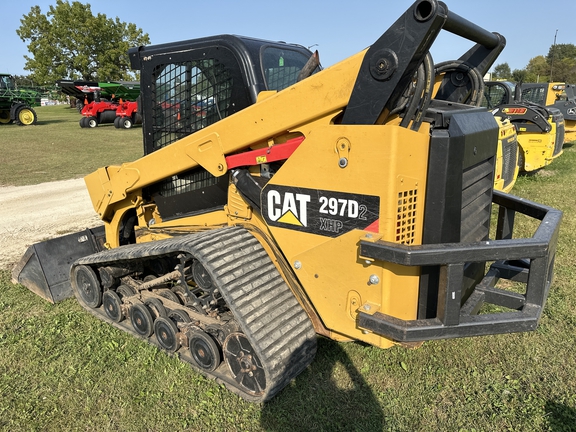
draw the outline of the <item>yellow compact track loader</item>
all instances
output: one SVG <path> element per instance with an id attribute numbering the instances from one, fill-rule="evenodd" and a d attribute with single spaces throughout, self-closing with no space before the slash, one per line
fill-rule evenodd
<path id="1" fill-rule="evenodd" d="M 301 46 L 228 35 L 132 49 L 129 53 L 133 67 L 140 70 L 145 156 L 133 162 L 102 168 L 86 177 L 86 185 L 103 227 L 32 245 L 13 271 L 13 279 L 53 302 L 73 295 L 93 315 L 182 359 L 249 401 L 268 401 L 313 361 L 318 334 L 339 341 L 360 341 L 384 348 L 399 344 L 413 346 L 427 340 L 535 330 L 551 285 L 561 211 L 493 190 L 499 128 L 492 114 L 483 108 L 433 99 L 434 66 L 428 49 L 443 28 L 491 50 L 503 45 L 504 40 L 449 11 L 444 3 L 434 0 L 418 0 L 369 48 L 323 71 L 316 56 Z M 531 238 L 514 238 L 515 214 L 540 221 Z M 492 208 L 499 210 L 491 231 Z"/>
<path id="2" fill-rule="evenodd" d="M 521 89 L 521 97 L 522 101 L 531 102 L 549 108 L 554 108 L 559 110 L 564 118 L 565 126 L 565 139 L 563 143 L 568 143 L 576 140 L 576 86 L 573 84 L 567 84 L 559 82 L 554 82 L 550 83 L 523 83 L 520 85 Z"/>
<path id="3" fill-rule="evenodd" d="M 521 170 L 527 172 L 535 171 L 548 165 L 563 152 L 562 148 L 565 141 L 565 121 L 561 111 L 554 107 L 547 107 L 528 101 L 521 100 L 520 87 L 508 82 L 490 81 L 485 83 L 482 105 L 493 111 L 496 116 L 510 119 L 517 129 L 518 141 L 520 147 L 519 156 L 519 165 Z"/>

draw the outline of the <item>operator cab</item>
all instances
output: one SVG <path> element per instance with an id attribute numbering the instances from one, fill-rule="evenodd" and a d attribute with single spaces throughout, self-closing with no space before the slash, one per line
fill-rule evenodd
<path id="1" fill-rule="evenodd" d="M 132 68 L 140 70 L 144 144 L 144 155 L 149 154 L 256 103 L 258 94 L 263 91 L 281 91 L 297 82 L 313 54 L 304 46 L 231 35 L 216 36 L 173 43 L 133 48 L 128 51 Z M 165 220 L 224 207 L 227 201 L 228 176 L 215 177 L 200 166 L 189 171 L 174 175 L 145 189 L 145 196 L 154 200 Z M 318 63 L 310 72 L 311 75 L 321 69 Z"/>
<path id="2" fill-rule="evenodd" d="M 255 103 L 259 92 L 267 90 L 280 91 L 297 82 L 300 73 L 312 55 L 304 46 L 229 35 L 211 37 L 166 44 L 134 48 L 129 51 L 132 68 L 141 71 L 141 83 L 153 83 L 142 86 L 144 138 L 144 154 L 148 154 L 233 114 Z M 319 65 L 313 72 L 321 70 Z"/>

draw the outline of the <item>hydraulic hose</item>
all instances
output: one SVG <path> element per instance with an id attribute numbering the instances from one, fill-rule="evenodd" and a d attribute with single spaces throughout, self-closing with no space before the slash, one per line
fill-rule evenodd
<path id="1" fill-rule="evenodd" d="M 432 90 L 434 79 L 434 72 L 433 61 L 429 52 L 423 62 L 419 67 L 415 76 L 415 80 L 411 82 L 408 88 L 414 91 L 409 91 L 409 96 L 405 99 L 401 100 L 402 104 L 401 109 L 406 108 L 400 126 L 405 127 L 410 126 L 412 130 L 418 130 L 422 122 L 424 114 L 430 103 L 432 96 Z M 399 106 L 394 111 L 398 110 Z"/>
<path id="2" fill-rule="evenodd" d="M 484 90 L 484 84 L 483 77 L 477 69 L 460 60 L 454 60 L 440 63 L 436 65 L 435 70 L 436 75 L 447 74 L 445 75 L 460 73 L 466 75 L 469 79 L 471 86 L 470 93 L 466 99 L 462 103 L 474 106 L 480 106 L 482 101 L 482 97 Z M 466 84 L 464 77 L 457 75 L 453 75 L 455 79 L 449 78 L 453 80 L 454 85 L 461 86 Z"/>

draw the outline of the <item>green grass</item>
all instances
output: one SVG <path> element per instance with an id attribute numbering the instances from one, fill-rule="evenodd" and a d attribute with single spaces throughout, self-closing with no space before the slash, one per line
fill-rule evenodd
<path id="1" fill-rule="evenodd" d="M 116 129 L 113 124 L 103 124 L 95 128 L 80 128 L 79 121 L 81 117 L 76 109 L 71 109 L 66 105 L 35 107 L 38 117 L 37 125 L 30 126 L 21 126 L 14 124 L 0 125 L 0 186 L 13 185 L 28 185 L 51 181 L 82 177 L 100 167 L 134 160 L 143 155 L 142 130 L 139 125 L 129 130 Z"/>
<path id="2" fill-rule="evenodd" d="M 384 350 L 355 343 L 341 344 L 320 338 L 318 355 L 310 367 L 268 404 L 249 404 L 217 384 L 202 377 L 185 364 L 99 321 L 87 313 L 72 299 L 52 306 L 20 285 L 11 285 L 8 271 L 0 271 L 0 429 L 7 431 L 113 430 L 130 431 L 214 431 L 572 431 L 576 430 L 576 299 L 573 286 L 576 275 L 576 194 L 571 190 L 576 181 L 576 147 L 566 146 L 564 154 L 539 174 L 520 177 L 512 193 L 564 210 L 556 264 L 556 277 L 538 330 L 531 333 L 429 342 L 414 351 L 400 347 Z M 109 132 L 103 128 L 85 131 L 78 128 L 77 132 L 94 137 Z M 130 131 L 118 131 L 112 128 L 116 137 Z"/>

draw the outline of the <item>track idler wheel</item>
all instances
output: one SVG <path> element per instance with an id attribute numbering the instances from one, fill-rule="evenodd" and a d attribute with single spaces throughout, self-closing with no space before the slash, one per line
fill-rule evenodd
<path id="1" fill-rule="evenodd" d="M 140 303 L 135 303 L 130 309 L 130 319 L 133 327 L 136 332 L 140 335 L 145 337 L 149 337 L 153 334 L 154 330 L 154 321 L 151 313 L 148 307 L 144 304 Z"/>
<path id="2" fill-rule="evenodd" d="M 117 322 L 121 322 L 124 318 L 122 310 L 122 301 L 120 297 L 116 292 L 111 290 L 107 290 L 103 295 L 103 299 L 102 301 L 106 314 L 112 321 Z"/>
<path id="3" fill-rule="evenodd" d="M 208 371 L 214 371 L 220 365 L 222 358 L 219 347 L 212 337 L 205 332 L 197 330 L 192 332 L 189 336 L 189 351 L 195 363 L 201 368 Z"/>
<path id="4" fill-rule="evenodd" d="M 247 393 L 256 396 L 263 394 L 266 388 L 266 377 L 265 372 L 259 359 L 249 341 L 243 333 L 236 332 L 231 334 L 227 337 L 223 347 L 224 358 L 229 368 L 231 375 L 241 388 Z"/>
<path id="5" fill-rule="evenodd" d="M 72 276 L 72 284 L 76 297 L 83 303 L 89 307 L 96 308 L 100 306 L 102 301 L 102 292 L 100 283 L 95 272 L 88 266 L 84 265 L 80 265 L 74 268 Z"/>

